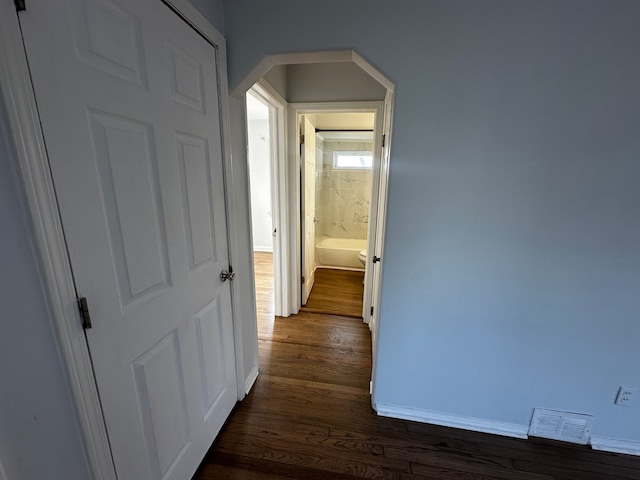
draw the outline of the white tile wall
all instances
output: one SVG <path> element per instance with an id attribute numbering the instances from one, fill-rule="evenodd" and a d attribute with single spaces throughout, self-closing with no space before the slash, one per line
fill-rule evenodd
<path id="1" fill-rule="evenodd" d="M 333 170 L 333 151 L 372 151 L 372 142 L 322 141 L 318 138 L 317 142 L 316 175 L 316 217 L 319 221 L 316 226 L 316 238 L 327 236 L 341 238 L 348 238 L 367 239 L 368 221 L 371 190 L 371 170 Z"/>

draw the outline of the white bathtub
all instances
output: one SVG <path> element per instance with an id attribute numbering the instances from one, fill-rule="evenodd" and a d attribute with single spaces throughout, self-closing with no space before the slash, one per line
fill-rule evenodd
<path id="1" fill-rule="evenodd" d="M 364 268 L 358 257 L 361 250 L 366 250 L 367 246 L 367 240 L 361 239 L 325 238 L 319 240 L 315 247 L 316 255 L 316 260 L 319 268 L 334 268 L 364 271 Z"/>

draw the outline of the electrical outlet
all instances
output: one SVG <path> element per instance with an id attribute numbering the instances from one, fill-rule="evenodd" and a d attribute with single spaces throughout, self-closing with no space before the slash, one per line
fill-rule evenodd
<path id="1" fill-rule="evenodd" d="M 615 404 L 618 405 L 627 406 L 633 403 L 636 392 L 636 388 L 624 386 L 620 386 L 616 397 Z"/>

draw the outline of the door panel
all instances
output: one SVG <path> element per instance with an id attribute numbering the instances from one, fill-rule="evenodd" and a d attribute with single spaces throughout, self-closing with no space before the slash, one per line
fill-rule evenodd
<path id="1" fill-rule="evenodd" d="M 147 442 L 148 461 L 153 473 L 153 478 L 159 478 L 180 458 L 190 439 L 184 377 L 180 364 L 179 343 L 177 332 L 173 331 L 132 363 L 139 409 L 142 413 L 142 422 Z"/>
<path id="2" fill-rule="evenodd" d="M 304 183 L 303 190 L 303 266 L 304 281 L 302 291 L 302 304 L 305 305 L 311 292 L 314 283 L 316 263 L 315 256 L 315 186 L 316 164 L 316 138 L 315 128 L 306 115 L 302 119 L 303 125 L 304 145 L 302 162 Z"/>
<path id="3" fill-rule="evenodd" d="M 152 125 L 103 113 L 89 112 L 89 119 L 103 204 L 107 213 L 107 226 L 117 273 L 120 297 L 125 305 L 149 292 L 167 286 L 169 273 L 166 236 L 164 229 L 157 170 L 157 160 L 154 150 Z"/>
<path id="4" fill-rule="evenodd" d="M 171 89 L 171 98 L 176 101 L 182 104 L 190 107 L 200 112 L 204 113 L 203 90 L 202 65 L 200 62 L 174 45 L 168 45 L 167 52 L 170 65 L 169 70 L 169 78 Z"/>
<path id="5" fill-rule="evenodd" d="M 235 359 L 229 282 L 221 283 L 219 274 L 228 264 L 216 50 L 158 0 L 66 0 L 57 2 L 34 1 L 20 17 L 54 183 L 78 293 L 87 297 L 94 327 L 86 332 L 116 468 L 119 480 L 183 479 L 191 477 L 236 401 Z"/>
<path id="6" fill-rule="evenodd" d="M 224 299 L 216 298 L 195 315 L 196 329 L 199 363 L 199 370 L 202 380 L 202 403 L 201 416 L 205 420 L 215 412 L 215 408 L 225 390 L 228 379 L 226 378 L 228 369 L 225 358 L 223 354 L 225 338 L 224 331 L 224 320 L 223 311 L 231 306 L 223 305 Z"/>
<path id="7" fill-rule="evenodd" d="M 140 21 L 135 15 L 112 0 L 88 2 L 79 5 L 71 11 L 74 19 L 72 27 L 74 32 L 78 59 L 102 70 L 107 73 L 141 86 L 146 86 L 146 78 L 142 55 L 143 50 Z"/>
<path id="8" fill-rule="evenodd" d="M 190 270 L 201 267 L 210 262 L 216 262 L 215 253 L 216 253 L 214 227 L 215 220 L 212 215 L 211 206 L 212 200 L 211 196 L 212 188 L 209 180 L 211 176 L 210 167 L 208 160 L 208 147 L 206 139 L 182 134 L 176 136 L 184 213 L 185 227 L 189 252 L 189 264 Z"/>

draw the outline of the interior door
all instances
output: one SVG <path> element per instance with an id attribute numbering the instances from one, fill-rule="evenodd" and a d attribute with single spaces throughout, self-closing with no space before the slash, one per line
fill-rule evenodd
<path id="1" fill-rule="evenodd" d="M 368 267 L 371 276 L 372 288 L 370 301 L 372 306 L 375 306 L 369 317 L 369 326 L 372 333 L 372 355 L 374 362 L 377 354 L 377 340 L 380 292 L 381 287 L 382 265 L 384 234 L 386 225 L 387 181 L 389 175 L 391 132 L 391 125 L 393 112 L 393 93 L 387 92 L 385 99 L 382 126 L 382 130 L 385 140 L 381 146 L 381 157 L 376 192 L 377 208 L 374 229 L 370 231 L 369 236 L 374 235 L 375 241 L 369 243 L 367 254 Z"/>
<path id="2" fill-rule="evenodd" d="M 159 0 L 45 0 L 30 2 L 20 18 L 49 159 L 78 294 L 87 297 L 93 326 L 86 333 L 117 473 L 120 480 L 190 479 L 237 400 L 229 282 L 221 282 L 220 273 L 228 264 L 216 50 Z"/>
<path id="3" fill-rule="evenodd" d="M 313 287 L 316 266 L 315 251 L 315 186 L 316 164 L 316 138 L 315 127 L 307 116 L 302 116 L 302 130 L 304 137 L 301 162 L 302 166 L 303 188 L 302 187 L 303 209 L 302 214 L 303 218 L 302 267 L 304 279 L 302 291 L 302 304 L 305 305 Z"/>

